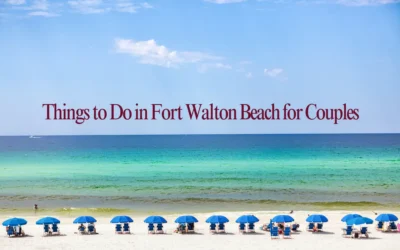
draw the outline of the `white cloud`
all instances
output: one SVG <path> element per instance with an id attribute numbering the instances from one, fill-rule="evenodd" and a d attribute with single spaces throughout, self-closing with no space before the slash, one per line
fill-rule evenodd
<path id="1" fill-rule="evenodd" d="M 141 7 L 146 9 L 150 9 L 154 7 L 153 6 L 146 2 L 142 2 L 144 3 L 141 3 Z"/>
<path id="2" fill-rule="evenodd" d="M 253 76 L 252 72 L 248 72 L 246 75 L 246 78 L 250 78 L 249 79 L 253 77 Z"/>
<path id="3" fill-rule="evenodd" d="M 71 1 L 68 1 L 68 3 L 71 7 L 72 8 L 81 13 L 86 14 L 94 14 L 103 13 L 108 11 L 111 9 L 103 7 L 103 1 L 101 0 L 75 0 Z"/>
<path id="4" fill-rule="evenodd" d="M 45 11 L 36 11 L 28 13 L 29 16 L 35 16 L 50 17 L 54 17 L 58 16 L 58 14 L 52 13 Z"/>
<path id="5" fill-rule="evenodd" d="M 222 4 L 237 3 L 244 2 L 247 0 L 204 0 L 204 1 L 217 4 Z"/>
<path id="6" fill-rule="evenodd" d="M 48 10 L 49 7 L 48 4 L 47 0 L 34 0 L 32 4 L 29 8 L 29 9 L 34 10 L 40 10 L 44 11 Z"/>
<path id="7" fill-rule="evenodd" d="M 208 63 L 202 64 L 198 67 L 198 71 L 201 73 L 204 73 L 211 69 L 217 69 L 228 70 L 232 69 L 232 66 L 228 64 L 219 63 L 219 62 L 217 63 Z"/>
<path id="8" fill-rule="evenodd" d="M 271 69 L 264 69 L 264 73 L 265 75 L 273 78 L 277 77 L 282 74 L 284 70 L 280 68 L 273 68 Z"/>
<path id="9" fill-rule="evenodd" d="M 26 0 L 5 0 L 6 3 L 12 5 L 21 5 L 26 3 Z"/>
<path id="10" fill-rule="evenodd" d="M 188 51 L 179 52 L 174 50 L 171 50 L 162 45 L 158 45 L 155 40 L 140 41 L 136 41 L 127 39 L 115 39 L 115 45 L 117 53 L 124 53 L 138 58 L 140 63 L 145 64 L 149 64 L 166 67 L 178 67 L 182 64 L 193 63 L 198 63 L 217 60 L 223 59 L 209 54 L 200 52 Z"/>
<path id="11" fill-rule="evenodd" d="M 397 3 L 400 3 L 400 0 L 334 0 L 335 3 L 348 6 L 366 6 L 381 5 Z"/>
<path id="12" fill-rule="evenodd" d="M 116 10 L 120 12 L 134 13 L 138 12 L 137 11 L 140 7 L 132 3 L 131 1 L 127 0 L 118 0 L 116 4 Z"/>

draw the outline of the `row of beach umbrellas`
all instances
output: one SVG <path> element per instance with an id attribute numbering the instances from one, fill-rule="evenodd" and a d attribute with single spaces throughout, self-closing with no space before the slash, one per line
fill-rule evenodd
<path id="1" fill-rule="evenodd" d="M 358 214 L 348 214 L 342 218 L 341 222 L 346 222 L 347 225 L 373 224 L 373 220 Z M 242 215 L 234 222 L 243 224 L 250 223 L 255 223 L 260 220 L 254 215 Z M 3 226 L 17 226 L 26 225 L 27 221 L 22 218 L 11 218 L 2 223 Z M 212 215 L 205 221 L 208 223 L 221 224 L 229 222 L 229 219 L 222 215 Z M 312 223 L 321 223 L 328 222 L 328 218 L 321 214 L 312 214 L 305 221 Z M 289 223 L 295 220 L 289 215 L 277 215 L 270 221 L 274 223 Z M 144 221 L 145 223 L 154 224 L 160 224 L 167 223 L 167 220 L 161 216 L 149 216 Z M 399 219 L 393 214 L 380 214 L 375 220 L 379 222 L 389 222 L 396 221 Z M 94 223 L 98 221 L 92 216 L 80 216 L 73 221 L 74 224 Z M 179 216 L 175 221 L 175 223 L 195 223 L 199 221 L 192 215 Z M 57 218 L 51 217 L 46 217 L 39 219 L 36 223 L 37 225 L 54 224 L 59 224 L 60 222 Z M 131 217 L 123 215 L 125 216 L 115 216 L 109 223 L 132 223 L 133 219 Z"/>

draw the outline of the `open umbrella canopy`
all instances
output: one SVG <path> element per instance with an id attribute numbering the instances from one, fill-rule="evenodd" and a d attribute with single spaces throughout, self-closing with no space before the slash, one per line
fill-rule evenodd
<path id="1" fill-rule="evenodd" d="M 199 221 L 193 216 L 189 215 L 184 215 L 186 216 L 181 216 L 176 219 L 175 222 L 178 223 L 194 223 Z"/>
<path id="2" fill-rule="evenodd" d="M 154 224 L 158 224 L 167 223 L 167 220 L 161 216 L 151 216 L 147 217 L 144 221 L 145 223 Z"/>
<path id="3" fill-rule="evenodd" d="M 350 226 L 353 225 L 371 224 L 373 224 L 373 220 L 369 218 L 365 217 L 355 217 L 357 218 L 350 219 L 346 221 L 346 224 Z"/>
<path id="4" fill-rule="evenodd" d="M 393 222 L 398 220 L 397 216 L 396 216 L 393 214 L 381 214 L 374 220 L 381 222 Z"/>
<path id="5" fill-rule="evenodd" d="M 116 216 L 109 222 L 112 223 L 129 223 L 133 222 L 133 219 L 131 217 L 123 215 L 124 216 Z"/>
<path id="6" fill-rule="evenodd" d="M 224 217 L 226 216 L 220 215 L 213 215 L 209 217 L 206 221 L 208 223 L 212 223 L 216 224 L 221 223 L 225 223 L 229 222 L 228 218 Z"/>
<path id="7" fill-rule="evenodd" d="M 26 225 L 27 223 L 27 222 L 25 219 L 21 218 L 12 218 L 7 220 L 2 223 L 3 226 L 13 226 Z"/>
<path id="8" fill-rule="evenodd" d="M 59 224 L 60 222 L 57 218 L 51 217 L 45 217 L 43 218 L 42 218 L 37 221 L 36 222 L 37 225 L 44 225 L 48 224 L 46 225 L 53 224 Z"/>
<path id="9" fill-rule="evenodd" d="M 236 221 L 236 223 L 254 223 L 259 221 L 259 220 L 256 216 L 252 215 L 243 215 L 239 217 Z"/>
<path id="10" fill-rule="evenodd" d="M 341 220 L 342 222 L 346 222 L 348 220 L 359 217 L 363 217 L 361 215 L 357 214 L 348 214 L 344 216 Z"/>
<path id="11" fill-rule="evenodd" d="M 306 222 L 317 223 L 319 223 L 328 222 L 328 218 L 325 216 L 321 214 L 312 214 L 314 215 L 310 215 L 306 220 Z"/>
<path id="12" fill-rule="evenodd" d="M 72 222 L 75 224 L 91 223 L 93 223 L 97 222 L 97 220 L 91 216 L 81 216 L 77 218 Z"/>
<path id="13" fill-rule="evenodd" d="M 293 222 L 294 220 L 291 216 L 287 215 L 279 215 L 275 216 L 272 220 L 272 222 L 277 223 L 284 223 Z"/>

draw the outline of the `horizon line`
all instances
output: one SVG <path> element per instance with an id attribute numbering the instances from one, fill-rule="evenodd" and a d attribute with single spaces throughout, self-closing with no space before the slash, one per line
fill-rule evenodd
<path id="1" fill-rule="evenodd" d="M 0 135 L 0 137 L 23 137 L 28 136 L 26 137 L 35 136 L 49 137 L 64 136 L 193 136 L 206 135 L 204 136 L 217 135 L 225 136 L 232 135 L 287 135 L 400 135 L 400 132 L 394 132 L 390 133 L 386 132 L 379 133 L 378 131 L 374 133 L 249 133 L 227 134 L 214 133 L 206 134 L 208 133 L 200 134 L 194 134 L 196 133 L 190 134 L 56 134 L 42 135 L 38 134 L 32 135 Z"/>

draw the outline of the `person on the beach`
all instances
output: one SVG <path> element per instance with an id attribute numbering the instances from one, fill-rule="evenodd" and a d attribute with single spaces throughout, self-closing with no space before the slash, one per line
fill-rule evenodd
<path id="1" fill-rule="evenodd" d="M 36 215 L 37 209 L 38 211 L 38 205 L 36 204 L 34 204 L 34 211 Z"/>
<path id="2" fill-rule="evenodd" d="M 82 224 L 80 224 L 79 228 L 78 226 L 78 231 L 85 231 L 85 226 Z"/>

